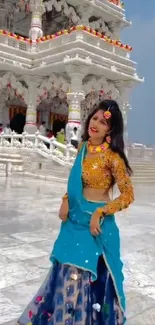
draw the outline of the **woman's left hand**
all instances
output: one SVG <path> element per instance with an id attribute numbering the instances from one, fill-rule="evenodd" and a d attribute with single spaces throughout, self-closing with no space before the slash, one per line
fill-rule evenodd
<path id="1" fill-rule="evenodd" d="M 90 223 L 90 231 L 93 236 L 96 236 L 100 234 L 101 233 L 102 233 L 100 225 L 100 222 L 101 216 L 98 211 L 95 211 L 92 215 Z"/>

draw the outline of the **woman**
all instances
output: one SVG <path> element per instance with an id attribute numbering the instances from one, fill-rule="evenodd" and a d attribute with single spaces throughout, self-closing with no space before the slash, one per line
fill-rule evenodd
<path id="1" fill-rule="evenodd" d="M 59 143 L 64 144 L 65 142 L 65 134 L 64 129 L 61 129 L 60 132 L 57 133 L 56 139 Z"/>
<path id="2" fill-rule="evenodd" d="M 79 148 L 76 160 L 70 174 L 67 193 L 63 198 L 59 214 L 62 221 L 60 232 L 54 246 L 50 259 L 54 263 L 45 281 L 35 297 L 19 320 L 20 325 L 30 324 L 37 325 L 65 325 L 121 325 L 125 324 L 125 299 L 123 289 L 123 284 L 122 263 L 120 259 L 120 245 L 119 232 L 115 222 L 114 213 L 128 207 L 134 198 L 132 185 L 130 179 L 131 169 L 124 153 L 123 130 L 123 123 L 122 114 L 116 102 L 111 100 L 105 100 L 99 104 L 97 108 L 90 114 L 86 122 L 83 138 L 84 141 Z M 109 192 L 116 182 L 121 193 L 118 198 L 110 201 Z"/>

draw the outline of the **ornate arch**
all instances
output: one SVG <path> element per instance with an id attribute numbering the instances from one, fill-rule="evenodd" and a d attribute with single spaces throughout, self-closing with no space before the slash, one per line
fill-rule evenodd
<path id="1" fill-rule="evenodd" d="M 64 77 L 56 75 L 57 74 L 52 74 L 49 78 L 43 81 L 38 89 L 37 94 L 37 102 L 38 106 L 41 102 L 41 101 L 46 99 L 50 97 L 53 98 L 57 96 L 63 100 L 65 97 L 66 99 L 66 93 L 68 90 L 70 84 L 69 81 L 64 78 Z"/>
<path id="2" fill-rule="evenodd" d="M 0 91 L 4 90 L 2 89 L 7 89 L 8 93 L 9 95 L 10 93 L 13 97 L 17 97 L 18 98 L 25 103 L 26 103 L 27 95 L 28 97 L 28 92 L 27 88 L 23 86 L 21 82 L 17 81 L 15 76 L 10 72 L 9 72 L 5 74 L 0 78 Z"/>
<path id="3" fill-rule="evenodd" d="M 77 24 L 81 24 L 81 20 L 80 18 L 73 7 L 67 4 L 66 0 L 59 0 L 61 1 L 54 0 L 51 0 L 44 2 L 45 8 L 47 11 L 51 11 L 53 6 L 57 12 L 59 12 L 63 10 L 64 14 L 69 18 L 71 18 L 72 22 L 77 25 Z"/>
<path id="4" fill-rule="evenodd" d="M 81 118 L 83 123 L 87 117 L 89 113 L 93 108 L 95 104 L 101 100 L 106 99 L 106 98 L 113 99 L 118 101 L 120 95 L 119 91 L 112 82 L 105 79 L 104 77 L 100 78 L 92 77 L 85 81 L 83 86 L 85 91 L 86 97 L 82 103 L 81 106 Z"/>

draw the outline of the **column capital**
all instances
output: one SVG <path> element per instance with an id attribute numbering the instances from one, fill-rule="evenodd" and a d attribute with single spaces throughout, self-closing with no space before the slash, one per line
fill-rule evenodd
<path id="1" fill-rule="evenodd" d="M 30 4 L 29 2 L 30 7 L 30 11 L 33 13 L 41 13 L 39 14 L 43 15 L 45 11 L 45 6 L 42 0 L 30 0 Z"/>
<path id="2" fill-rule="evenodd" d="M 78 13 L 80 14 L 81 18 L 81 23 L 86 26 L 89 27 L 89 18 L 92 16 L 93 12 L 93 6 L 90 4 L 86 5 L 88 6 L 80 5 L 78 9 Z"/>
<path id="3" fill-rule="evenodd" d="M 65 67 L 67 73 L 70 78 L 70 92 L 76 93 L 79 92 L 83 91 L 83 81 L 84 77 L 88 74 L 88 67 L 83 65 L 83 66 L 80 67 L 80 72 L 79 70 L 79 66 L 68 64 Z"/>
<path id="4" fill-rule="evenodd" d="M 67 99 L 69 102 L 73 100 L 74 98 L 76 102 L 77 99 L 79 103 L 80 102 L 85 99 L 85 95 L 84 91 L 81 91 L 77 92 L 69 92 L 65 95 L 67 95 Z"/>
<path id="5" fill-rule="evenodd" d="M 78 77 L 78 78 L 83 80 L 84 77 L 88 74 L 89 70 L 90 63 L 89 65 L 87 64 L 80 65 L 80 67 L 79 69 L 79 65 L 77 65 L 73 63 L 67 62 L 69 63 L 65 62 L 65 69 L 67 73 L 71 79 L 71 80 L 76 77 Z"/>
<path id="6" fill-rule="evenodd" d="M 36 88 L 39 87 L 40 83 L 41 84 L 42 79 L 40 78 L 38 78 L 34 76 L 25 75 L 23 78 L 23 79 L 26 83 L 29 89 L 31 86 L 32 85 L 36 86 Z"/>

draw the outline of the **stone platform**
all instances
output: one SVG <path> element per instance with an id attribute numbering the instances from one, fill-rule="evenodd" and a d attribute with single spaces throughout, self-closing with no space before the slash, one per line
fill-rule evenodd
<path id="1" fill-rule="evenodd" d="M 50 265 L 48 258 L 60 224 L 57 213 L 60 203 L 60 197 L 65 193 L 66 189 L 64 182 L 55 182 L 47 183 L 43 180 L 27 179 L 21 177 L 17 178 L 7 179 L 0 177 L 0 189 L 1 193 L 0 206 L 0 325 L 14 325 L 19 316 L 40 285 L 47 272 Z M 154 199 L 155 187 L 146 185 L 142 187 L 136 186 L 136 202 L 129 210 L 122 213 L 118 216 L 117 220 L 120 227 L 122 240 L 122 255 L 125 267 L 125 288 L 127 295 L 127 301 L 128 325 L 155 325 L 155 214 L 155 201 Z"/>

